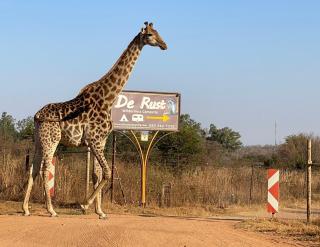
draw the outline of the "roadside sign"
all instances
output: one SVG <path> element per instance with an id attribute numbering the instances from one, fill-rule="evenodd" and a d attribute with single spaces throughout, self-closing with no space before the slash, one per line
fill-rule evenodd
<path id="1" fill-rule="evenodd" d="M 180 94 L 176 93 L 143 92 L 139 91 L 124 91 L 119 94 L 112 108 L 111 115 L 114 127 L 114 129 L 121 130 L 150 130 L 173 131 L 178 131 L 179 126 L 180 108 Z"/>
<path id="2" fill-rule="evenodd" d="M 268 169 L 268 196 L 267 211 L 273 214 L 277 213 L 279 210 L 279 170 L 275 169 Z"/>

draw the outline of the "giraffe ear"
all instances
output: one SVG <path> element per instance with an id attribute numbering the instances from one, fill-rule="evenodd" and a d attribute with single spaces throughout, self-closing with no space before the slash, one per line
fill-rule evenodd
<path id="1" fill-rule="evenodd" d="M 141 33 L 144 34 L 145 33 L 145 29 L 143 28 L 141 28 Z"/>

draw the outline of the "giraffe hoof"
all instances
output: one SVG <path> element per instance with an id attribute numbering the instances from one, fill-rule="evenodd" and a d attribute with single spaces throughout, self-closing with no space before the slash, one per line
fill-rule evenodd
<path id="1" fill-rule="evenodd" d="M 51 217 L 58 217 L 58 215 L 56 214 L 51 214 L 50 218 Z"/>
<path id="2" fill-rule="evenodd" d="M 87 214 L 87 211 L 89 207 L 89 205 L 83 205 L 81 204 L 80 206 L 83 214 Z"/>
<path id="3" fill-rule="evenodd" d="M 26 212 L 22 215 L 25 216 L 30 216 L 32 215 L 28 212 Z"/>
<path id="4" fill-rule="evenodd" d="M 103 214 L 104 215 L 99 215 L 99 219 L 103 220 L 107 220 L 108 219 L 107 215 Z"/>

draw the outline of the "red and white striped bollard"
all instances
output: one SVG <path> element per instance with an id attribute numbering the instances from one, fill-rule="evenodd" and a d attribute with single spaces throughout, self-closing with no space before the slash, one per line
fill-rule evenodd
<path id="1" fill-rule="evenodd" d="M 268 196 L 267 211 L 269 212 L 273 215 L 278 212 L 279 212 L 279 170 L 275 169 L 268 169 Z"/>
<path id="2" fill-rule="evenodd" d="M 54 182 L 55 170 L 55 166 L 57 158 L 55 157 L 53 157 L 52 162 L 49 167 L 48 169 L 49 171 L 49 183 L 48 181 L 50 195 L 51 197 L 54 196 Z"/>

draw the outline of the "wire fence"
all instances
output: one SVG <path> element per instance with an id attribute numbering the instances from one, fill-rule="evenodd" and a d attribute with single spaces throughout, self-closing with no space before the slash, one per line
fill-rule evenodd
<path id="1" fill-rule="evenodd" d="M 171 168 L 154 159 L 147 167 L 147 204 L 155 206 L 186 207 L 199 207 L 227 208 L 234 206 L 266 205 L 267 191 L 267 169 L 254 162 L 250 165 L 242 167 L 228 167 L 210 166 L 200 163 L 194 169 L 186 170 L 178 174 L 173 172 Z M 61 205 L 71 205 L 83 202 L 86 198 L 86 152 L 64 152 L 58 154 L 58 161 L 56 166 L 54 203 Z M 26 172 L 25 159 L 22 151 L 15 154 L 0 151 L 0 199 L 23 201 L 24 189 L 28 176 Z M 133 205 L 139 205 L 140 199 L 140 165 L 138 160 L 121 162 L 121 154 L 117 154 L 116 172 L 114 186 L 114 202 L 121 205 L 125 203 Z M 304 210 L 306 201 L 306 170 L 293 170 L 281 168 L 280 173 L 280 208 L 291 208 L 297 210 Z M 312 172 L 312 208 L 314 212 L 319 212 L 314 216 L 319 217 L 320 207 L 320 171 L 319 166 L 314 166 Z M 44 202 L 42 181 L 37 178 L 32 194 L 31 201 Z M 104 200 L 109 201 L 109 192 L 108 187 L 104 189 Z M 124 191 L 125 199 L 120 188 L 120 182 Z M 110 162 L 111 155 L 106 155 Z M 90 187 L 93 187 L 91 178 Z M 91 165 L 90 175 L 93 169 Z"/>

